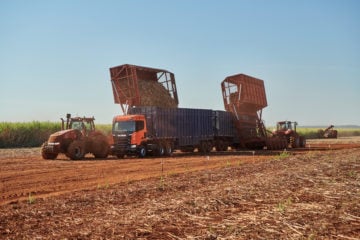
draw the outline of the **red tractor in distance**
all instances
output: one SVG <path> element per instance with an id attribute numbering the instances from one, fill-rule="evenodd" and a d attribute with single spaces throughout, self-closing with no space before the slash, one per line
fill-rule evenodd
<path id="1" fill-rule="evenodd" d="M 306 143 L 306 140 L 304 136 L 300 136 L 297 132 L 296 130 L 297 122 L 285 121 L 281 121 L 277 123 L 277 129 L 273 131 L 273 135 L 276 136 L 281 137 L 285 137 L 287 141 L 288 146 L 292 148 L 294 148 L 305 147 Z"/>
<path id="2" fill-rule="evenodd" d="M 62 130 L 50 135 L 48 141 L 44 142 L 41 148 L 41 154 L 44 159 L 56 159 L 59 153 L 63 153 L 72 160 L 78 160 L 84 158 L 85 154 L 92 153 L 95 158 L 106 158 L 109 153 L 109 145 L 107 137 L 102 133 L 95 130 L 94 117 L 89 118 L 87 117 L 71 117 L 71 114 L 66 114 L 66 121 L 61 117 L 62 125 Z"/>

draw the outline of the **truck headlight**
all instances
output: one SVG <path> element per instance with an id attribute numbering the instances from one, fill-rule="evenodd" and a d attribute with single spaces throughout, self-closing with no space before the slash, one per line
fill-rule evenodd
<path id="1" fill-rule="evenodd" d="M 131 145 L 131 148 L 136 148 L 136 145 Z"/>

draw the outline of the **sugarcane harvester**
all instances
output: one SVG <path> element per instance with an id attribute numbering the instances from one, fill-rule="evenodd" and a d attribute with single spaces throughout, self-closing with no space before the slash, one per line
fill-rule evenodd
<path id="1" fill-rule="evenodd" d="M 318 132 L 318 138 L 337 138 L 338 134 L 338 131 L 334 129 L 334 125 L 330 125 L 330 126 L 325 129 L 326 130 L 319 129 Z"/>
<path id="2" fill-rule="evenodd" d="M 222 81 L 221 86 L 224 105 L 226 111 L 233 113 L 233 119 L 240 141 L 240 145 L 245 148 L 252 149 L 261 149 L 265 148 L 272 150 L 287 148 L 288 144 L 285 137 L 273 134 L 266 129 L 264 122 L 262 119 L 262 110 L 267 106 L 267 102 L 264 84 L 264 81 L 244 74 L 237 74 L 226 78 Z"/>

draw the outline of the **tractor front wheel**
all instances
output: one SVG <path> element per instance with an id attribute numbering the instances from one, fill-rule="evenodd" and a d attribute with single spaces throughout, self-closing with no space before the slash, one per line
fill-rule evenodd
<path id="1" fill-rule="evenodd" d="M 51 153 L 48 149 L 48 145 L 46 141 L 45 144 L 44 142 L 41 148 L 41 154 L 43 158 L 43 159 L 52 160 L 56 159 L 58 155 L 58 153 L 52 152 Z"/>

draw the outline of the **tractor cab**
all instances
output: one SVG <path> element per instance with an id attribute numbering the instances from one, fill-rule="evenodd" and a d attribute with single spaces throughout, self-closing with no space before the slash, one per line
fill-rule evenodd
<path id="1" fill-rule="evenodd" d="M 62 123 L 62 130 L 73 129 L 73 130 L 77 130 L 81 132 L 83 136 L 87 136 L 95 131 L 95 126 L 94 122 L 95 118 L 93 117 L 71 117 L 70 113 L 66 115 L 66 119 L 65 121 L 62 117 L 61 119 Z"/>
<path id="2" fill-rule="evenodd" d="M 281 132 L 287 134 L 288 132 L 292 132 L 292 131 L 296 132 L 296 130 L 297 122 L 285 121 L 280 121 L 282 122 L 278 122 L 277 125 L 276 131 L 277 133 Z"/>

